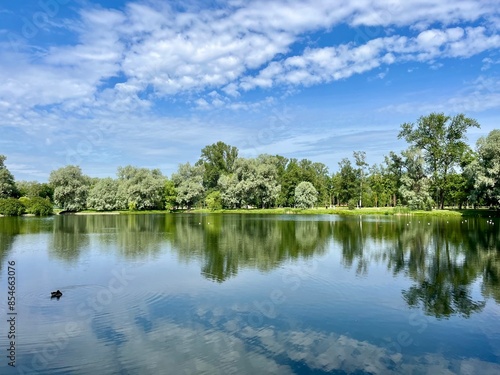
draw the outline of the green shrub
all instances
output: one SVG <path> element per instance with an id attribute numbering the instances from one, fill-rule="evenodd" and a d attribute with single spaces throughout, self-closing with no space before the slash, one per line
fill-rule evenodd
<path id="1" fill-rule="evenodd" d="M 8 216 L 18 216 L 22 215 L 25 211 L 25 207 L 22 202 L 17 199 L 13 198 L 7 198 L 5 199 L 0 199 L 0 214 Z"/>
<path id="2" fill-rule="evenodd" d="M 219 191 L 214 191 L 210 193 L 209 193 L 205 199 L 205 202 L 207 206 L 207 208 L 213 211 L 222 209 L 222 202 L 221 195 Z"/>
<path id="3" fill-rule="evenodd" d="M 27 213 L 33 214 L 37 216 L 45 216 L 53 214 L 53 208 L 52 204 L 48 198 L 34 197 L 27 200 L 27 202 L 23 202 L 26 207 Z"/>
<path id="4" fill-rule="evenodd" d="M 353 198 L 348 201 L 348 209 L 350 210 L 354 210 L 357 206 L 357 200 Z"/>

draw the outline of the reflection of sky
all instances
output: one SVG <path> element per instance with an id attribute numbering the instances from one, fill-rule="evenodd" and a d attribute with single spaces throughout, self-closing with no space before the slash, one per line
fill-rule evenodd
<path id="1" fill-rule="evenodd" d="M 65 262 L 51 253 L 49 235 L 43 234 L 18 236 L 8 259 L 16 259 L 18 280 L 18 364 L 29 368 L 38 354 L 49 348 L 55 353 L 38 374 L 130 373 L 135 374 L 282 374 L 324 372 L 391 374 L 405 373 L 442 374 L 452 373 L 475 374 L 500 373 L 499 352 L 498 304 L 487 303 L 485 310 L 466 319 L 456 316 L 444 321 L 423 315 L 418 309 L 408 309 L 400 292 L 412 284 L 402 275 L 393 278 L 384 262 L 371 261 L 366 274 L 356 274 L 356 264 L 347 269 L 342 262 L 341 248 L 332 243 L 328 252 L 313 259 L 284 262 L 279 268 L 267 273 L 241 268 L 237 276 L 220 283 L 209 281 L 200 274 L 201 260 L 180 263 L 166 243 L 155 256 L 128 260 L 121 258 L 111 242 L 103 249 L 91 234 L 89 248 L 74 262 Z M 89 310 L 86 303 L 105 291 L 116 273 L 124 268 L 132 278 L 123 290 L 113 293 L 109 302 L 95 310 Z M 365 247 L 365 257 L 373 257 L 383 244 L 368 243 Z M 48 299 L 50 289 L 63 289 L 64 296 L 58 301 Z M 73 321 L 79 328 L 67 334 L 64 327 Z M 0 295 L 6 296 L 5 274 L 2 274 Z M 8 369 L 4 359 L 0 364 L 0 373 Z M 82 302 L 88 310 L 86 314 L 79 313 Z M 7 342 L 2 334 L 0 345 L 3 349 Z M 478 293 L 478 285 L 473 285 L 473 296 Z"/>

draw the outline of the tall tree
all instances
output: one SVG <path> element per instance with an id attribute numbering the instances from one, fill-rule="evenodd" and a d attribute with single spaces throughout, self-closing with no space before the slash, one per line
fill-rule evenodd
<path id="1" fill-rule="evenodd" d="M 339 163 L 339 169 L 337 181 L 338 197 L 339 203 L 348 204 L 350 200 L 355 199 L 356 197 L 357 188 L 358 184 L 356 176 L 356 172 L 352 165 L 350 160 L 344 157 Z M 354 206 L 356 205 L 354 202 Z"/>
<path id="2" fill-rule="evenodd" d="M 389 183 L 390 188 L 392 195 L 392 205 L 395 206 L 397 205 L 400 198 L 399 190 L 401 186 L 401 180 L 403 173 L 403 167 L 404 165 L 402 156 L 399 155 L 391 151 L 388 156 L 385 156 L 385 163 L 386 167 L 384 168 L 385 176 Z"/>
<path id="3" fill-rule="evenodd" d="M 318 197 L 318 191 L 314 188 L 313 184 L 309 182 L 303 181 L 298 184 L 295 190 L 295 206 L 299 208 L 312 208 L 316 204 Z"/>
<path id="4" fill-rule="evenodd" d="M 401 178 L 400 194 L 401 194 L 403 202 L 413 210 L 431 210 L 433 202 L 429 192 L 429 182 L 424 170 L 424 158 L 421 151 L 415 148 L 410 148 L 407 150 L 402 152 L 404 159 L 404 164 L 406 171 Z"/>
<path id="5" fill-rule="evenodd" d="M 477 142 L 477 147 L 478 159 L 473 165 L 476 177 L 474 185 L 478 195 L 484 198 L 486 204 L 494 206 L 500 206 L 500 130 L 497 129 L 490 132 L 487 137 L 481 137 Z"/>
<path id="6" fill-rule="evenodd" d="M 203 165 L 204 169 L 203 182 L 205 189 L 210 190 L 215 188 L 221 175 L 231 173 L 235 162 L 238 156 L 238 148 L 228 145 L 220 141 L 218 142 L 207 146 L 202 149 L 200 158 L 196 164 L 197 165 Z"/>
<path id="7" fill-rule="evenodd" d="M 465 142 L 466 138 L 465 134 L 469 127 L 481 127 L 475 119 L 467 118 L 462 113 L 452 117 L 444 115 L 443 113 L 432 113 L 427 116 L 421 116 L 416 123 L 405 123 L 401 125 L 401 130 L 397 138 L 404 138 L 411 146 L 424 150 L 424 157 L 432 176 L 433 186 L 436 192 L 440 207 L 444 208 L 445 196 L 448 188 L 447 181 L 448 175 L 452 170 L 453 167 L 459 163 L 463 154 L 467 151 L 468 147 Z"/>
<path id="8" fill-rule="evenodd" d="M 117 172 L 119 184 L 118 195 L 118 205 L 134 210 L 143 210 L 160 209 L 164 208 L 164 196 L 165 178 L 159 169 L 155 169 L 151 170 L 146 168 L 138 168 L 130 165 L 125 167 L 119 167 Z"/>
<path id="9" fill-rule="evenodd" d="M 89 192 L 87 199 L 87 207 L 99 211 L 108 211 L 122 209 L 127 208 L 122 200 L 118 199 L 119 185 L 119 181 L 111 178 L 103 178 L 93 185 Z"/>
<path id="10" fill-rule="evenodd" d="M 366 162 L 366 153 L 363 151 L 355 151 L 354 150 L 353 155 L 355 159 L 356 166 L 358 167 L 357 171 L 359 183 L 359 204 L 358 202 L 359 207 L 363 207 L 362 206 L 363 186 L 365 178 L 365 174 L 366 174 L 365 170 L 368 165 Z"/>
<path id="11" fill-rule="evenodd" d="M 54 203 L 64 210 L 73 211 L 79 211 L 86 208 L 86 202 L 90 186 L 90 178 L 82 173 L 80 167 L 72 165 L 68 165 L 51 172 L 49 179 L 50 184 L 54 190 Z"/>
<path id="12" fill-rule="evenodd" d="M 4 155 L 0 155 L 0 198 L 16 197 L 17 191 L 14 179 L 14 177 L 4 164 L 6 158 Z"/>
<path id="13" fill-rule="evenodd" d="M 172 178 L 177 194 L 177 203 L 181 206 L 186 206 L 188 209 L 202 199 L 205 191 L 203 184 L 204 168 L 203 164 L 192 166 L 189 162 L 184 164 L 180 164 L 177 173 L 173 174 Z"/>

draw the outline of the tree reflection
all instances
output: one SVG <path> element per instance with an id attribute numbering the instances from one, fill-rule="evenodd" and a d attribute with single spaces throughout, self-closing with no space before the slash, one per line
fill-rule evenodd
<path id="1" fill-rule="evenodd" d="M 88 226 L 89 221 L 87 217 L 68 215 L 58 215 L 54 220 L 52 235 L 49 242 L 49 253 L 58 258 L 70 262 L 76 262 L 78 259 L 83 248 L 88 248 L 89 245 Z"/>
<path id="2" fill-rule="evenodd" d="M 209 215 L 205 216 L 180 216 L 171 223 L 175 226 L 173 241 L 173 248 L 178 252 L 180 259 L 188 260 L 194 257 L 203 260 L 202 273 L 206 278 L 221 282 L 237 274 L 239 268 L 256 268 L 262 271 L 268 271 L 274 269 L 285 260 L 309 257 L 316 253 L 324 253 L 330 233 L 330 222 L 278 220 L 253 216 L 219 215 Z"/>
<path id="3" fill-rule="evenodd" d="M 0 220 L 0 271 L 2 270 L 2 266 L 7 258 L 12 248 L 14 242 L 15 236 L 21 232 L 22 219 L 18 217 L 2 217 Z"/>
<path id="4" fill-rule="evenodd" d="M 484 308 L 486 302 L 472 292 L 473 285 L 479 282 L 483 299 L 491 298 L 500 304 L 500 233 L 497 225 L 488 224 L 485 219 L 429 219 L 425 220 L 412 217 L 373 217 L 369 218 L 353 217 L 319 220 L 313 217 L 277 217 L 266 215 L 239 215 L 168 214 L 164 215 L 118 215 L 56 216 L 50 219 L 28 218 L 0 218 L 0 265 L 4 262 L 13 246 L 15 237 L 20 234 L 47 232 L 51 234 L 48 245 L 49 254 L 69 262 L 76 262 L 84 251 L 92 249 L 102 252 L 108 251 L 128 259 L 138 259 L 156 255 L 168 250 L 174 252 L 181 262 L 199 261 L 203 277 L 220 283 L 236 275 L 241 269 L 248 268 L 268 272 L 291 260 L 303 259 L 323 254 L 329 245 L 341 252 L 343 265 L 361 274 L 369 272 L 371 262 L 385 265 L 394 276 L 403 275 L 411 280 L 413 285 L 402 291 L 402 297 L 410 307 L 422 309 L 426 314 L 441 318 L 457 315 L 468 317 Z"/>

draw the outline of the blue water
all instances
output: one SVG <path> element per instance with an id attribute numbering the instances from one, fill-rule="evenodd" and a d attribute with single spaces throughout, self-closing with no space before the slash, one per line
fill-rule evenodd
<path id="1" fill-rule="evenodd" d="M 16 285 L 15 368 L 4 355 L 0 360 L 0 373 L 67 374 L 489 374 L 500 374 L 500 223 L 486 224 L 486 219 L 419 219 L 404 217 L 354 217 L 326 216 L 192 215 L 161 215 L 135 215 L 57 216 L 49 218 L 0 218 L 0 349 L 8 353 L 7 292 L 8 262 L 15 262 Z M 50 299 L 50 292 L 59 289 L 64 293 L 60 300 Z"/>

